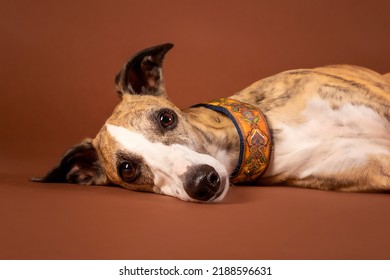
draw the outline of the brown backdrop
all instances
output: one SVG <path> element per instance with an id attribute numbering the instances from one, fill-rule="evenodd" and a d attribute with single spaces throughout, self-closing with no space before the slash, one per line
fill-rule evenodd
<path id="1" fill-rule="evenodd" d="M 204 205 L 184 203 L 172 198 L 127 191 L 115 188 L 33 184 L 27 178 L 45 173 L 56 162 L 64 150 L 87 136 L 94 136 L 119 100 L 113 90 L 113 78 L 127 58 L 142 48 L 166 42 L 173 42 L 177 46 L 168 54 L 164 70 L 169 98 L 182 107 L 217 97 L 230 95 L 258 79 L 284 70 L 338 63 L 358 64 L 382 72 L 390 71 L 390 1 L 327 0 L 311 1 L 177 1 L 102 1 L 0 0 L 0 92 L 1 96 L 0 109 L 0 258 L 274 258 L 390 258 L 389 196 L 373 194 L 346 194 L 284 188 L 235 188 L 229 194 L 226 202 L 219 205 Z"/>

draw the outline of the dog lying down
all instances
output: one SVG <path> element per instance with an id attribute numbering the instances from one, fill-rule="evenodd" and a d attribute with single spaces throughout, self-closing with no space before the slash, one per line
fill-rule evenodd
<path id="1" fill-rule="evenodd" d="M 118 185 L 131 190 L 146 191 L 173 196 L 186 201 L 204 202 L 221 201 L 227 192 L 230 184 L 282 185 L 329 190 L 352 191 L 390 191 L 390 84 L 386 77 L 365 68 L 346 65 L 335 65 L 311 69 L 290 70 L 261 80 L 234 95 L 181 110 L 167 100 L 162 73 L 162 64 L 166 53 L 172 48 L 173 44 L 164 44 L 143 50 L 127 62 L 116 77 L 115 82 L 121 101 L 94 139 L 88 139 L 67 151 L 58 165 L 44 177 L 31 179 L 40 182 L 62 182 L 92 185 Z"/>

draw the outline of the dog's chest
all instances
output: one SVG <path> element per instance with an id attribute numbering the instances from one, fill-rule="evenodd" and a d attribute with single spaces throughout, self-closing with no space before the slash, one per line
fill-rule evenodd
<path id="1" fill-rule="evenodd" d="M 307 100 L 306 105 L 299 115 L 298 122 L 285 121 L 289 118 L 285 116 L 279 120 L 274 119 L 273 123 L 276 134 L 274 140 L 274 151 L 272 163 L 264 177 L 286 173 L 301 178 L 309 176 L 341 172 L 349 168 L 365 164 L 373 154 L 390 154 L 390 140 L 388 132 L 390 128 L 389 123 L 378 115 L 374 110 L 362 105 L 345 104 L 337 109 L 333 108 L 329 101 L 316 97 Z"/>

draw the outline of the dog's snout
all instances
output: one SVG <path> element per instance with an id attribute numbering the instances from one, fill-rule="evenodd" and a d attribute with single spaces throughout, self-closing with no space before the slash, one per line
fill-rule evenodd
<path id="1" fill-rule="evenodd" d="M 193 167 L 186 173 L 184 188 L 188 195 L 192 198 L 201 201 L 207 201 L 221 193 L 221 180 L 220 176 L 216 170 L 212 167 L 204 164 Z"/>

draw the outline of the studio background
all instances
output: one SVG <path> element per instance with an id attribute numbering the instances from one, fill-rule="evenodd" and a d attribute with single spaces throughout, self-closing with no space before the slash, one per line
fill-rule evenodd
<path id="1" fill-rule="evenodd" d="M 202 1 L 173 0 L 161 1 L 103 1 L 0 0 L 0 187 L 0 211 L 2 227 L 0 234 L 0 258 L 388 258 L 390 250 L 388 217 L 389 209 L 388 196 L 333 193 L 285 188 L 245 188 L 232 190 L 225 205 L 215 206 L 183 203 L 173 198 L 99 187 L 95 188 L 59 185 L 54 187 L 27 182 L 29 177 L 43 175 L 56 163 L 66 149 L 87 137 L 94 137 L 119 100 L 114 89 L 114 77 L 128 58 L 141 49 L 166 42 L 174 43 L 175 47 L 166 56 L 164 74 L 169 99 L 182 108 L 218 97 L 229 96 L 261 78 L 286 70 L 344 63 L 365 66 L 381 73 L 390 72 L 390 2 L 382 0 L 363 1 L 349 0 L 283 1 Z"/>

